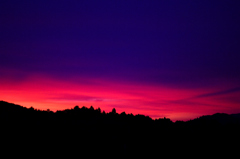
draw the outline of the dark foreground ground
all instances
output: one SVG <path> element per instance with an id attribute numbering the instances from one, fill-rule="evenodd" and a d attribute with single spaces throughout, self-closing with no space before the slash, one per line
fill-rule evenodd
<path id="1" fill-rule="evenodd" d="M 99 109 L 89 108 L 84 107 L 80 108 L 77 106 L 72 109 L 54 112 L 50 111 L 42 111 L 24 107 L 2 101 L 0 101 L 0 115 L 1 137 L 1 154 L 7 154 L 8 158 L 12 156 L 37 158 L 35 157 L 54 158 L 141 158 L 162 158 L 183 157 L 192 158 L 205 157 L 210 158 L 225 157 L 232 158 L 238 156 L 239 149 L 240 119 L 238 114 L 231 115 L 225 114 L 216 114 L 209 116 L 204 116 L 197 119 L 185 122 L 178 121 L 173 123 L 170 119 L 163 119 L 153 120 L 147 116 L 127 114 L 123 113 L 117 114 L 114 108 L 110 113 L 103 112 Z"/>

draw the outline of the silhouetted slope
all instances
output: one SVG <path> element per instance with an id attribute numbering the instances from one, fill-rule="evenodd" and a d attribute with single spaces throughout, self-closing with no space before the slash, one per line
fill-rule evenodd
<path id="1" fill-rule="evenodd" d="M 33 108 L 27 108 L 17 105 L 10 103 L 5 102 L 0 100 L 1 121 L 10 122 L 15 123 L 13 122 L 18 122 L 23 121 L 27 123 L 30 122 L 37 124 L 46 124 L 53 123 L 51 124 L 74 125 L 95 125 L 102 124 L 114 126 L 116 125 L 124 127 L 128 125 L 142 126 L 146 126 L 154 124 L 154 122 L 160 124 L 167 125 L 164 123 L 173 123 L 168 119 L 159 119 L 155 121 L 150 118 L 150 117 L 142 115 L 135 115 L 123 113 L 119 114 L 115 112 L 114 108 L 112 112 L 107 113 L 101 112 L 100 108 L 96 109 L 92 107 L 88 108 L 84 107 L 80 108 L 76 106 L 72 109 L 68 109 L 61 111 L 56 111 L 55 113 L 51 111 L 36 110 Z"/>
<path id="2" fill-rule="evenodd" d="M 233 115 L 223 114 L 216 114 L 209 116 L 203 116 L 199 118 L 185 122 L 179 121 L 174 123 L 169 119 L 158 119 L 154 120 L 147 116 L 127 114 L 123 112 L 119 115 L 114 108 L 110 113 L 101 112 L 100 108 L 96 109 L 92 107 L 88 108 L 84 107 L 80 108 L 76 106 L 72 109 L 68 109 L 61 111 L 54 112 L 50 111 L 42 111 L 31 108 L 27 108 L 0 100 L 0 123 L 2 132 L 2 138 L 6 138 L 6 144 L 16 145 L 20 149 L 22 143 L 27 143 L 29 149 L 38 149 L 43 152 L 50 150 L 55 153 L 71 152 L 70 155 L 75 151 L 81 154 L 87 154 L 91 157 L 102 156 L 112 158 L 133 158 L 145 156 L 149 158 L 159 156 L 170 156 L 176 154 L 186 156 L 189 152 L 197 154 L 204 154 L 213 155 L 220 151 L 234 154 L 236 146 L 231 144 L 232 141 L 238 141 L 239 137 L 239 119 L 237 114 Z M 41 144 L 45 145 L 42 148 Z"/>
<path id="3" fill-rule="evenodd" d="M 240 120 L 240 118 L 236 117 L 239 116 L 240 116 L 240 114 L 233 114 L 231 115 L 223 113 L 216 113 L 216 114 L 204 116 L 200 117 L 199 120 L 203 120 L 214 121 L 219 123 L 223 125 L 230 124 L 239 124 Z"/>

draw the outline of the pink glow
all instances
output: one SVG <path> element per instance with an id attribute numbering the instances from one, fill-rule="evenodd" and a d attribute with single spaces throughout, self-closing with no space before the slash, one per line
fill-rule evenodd
<path id="1" fill-rule="evenodd" d="M 56 80 L 41 76 L 34 76 L 17 83 L 2 81 L 5 84 L 0 86 L 0 95 L 2 100 L 22 105 L 23 106 L 29 107 L 33 106 L 35 108 L 44 110 L 49 109 L 53 111 L 71 108 L 77 105 L 81 107 L 82 106 L 90 107 L 91 105 L 95 108 L 99 107 L 103 110 L 107 112 L 111 111 L 115 107 L 118 113 L 125 111 L 126 113 L 141 114 L 149 116 L 153 118 L 158 118 L 167 117 L 174 121 L 179 120 L 189 120 L 200 116 L 219 112 L 232 113 L 240 113 L 239 102 L 232 100 L 234 99 L 238 100 L 240 93 L 238 92 L 226 94 L 211 97 L 193 98 L 199 95 L 219 91 L 219 90 L 213 88 L 211 89 L 190 89 L 186 90 L 173 88 L 168 88 L 163 86 L 141 85 L 129 83 L 124 83 L 109 81 L 88 79 L 87 83 L 82 80 L 77 80 L 77 79 L 65 81 Z"/>

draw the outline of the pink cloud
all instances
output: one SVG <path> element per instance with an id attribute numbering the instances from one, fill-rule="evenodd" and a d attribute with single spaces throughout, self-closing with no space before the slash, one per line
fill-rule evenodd
<path id="1" fill-rule="evenodd" d="M 173 120 L 188 120 L 202 115 L 220 112 L 229 112 L 227 105 L 230 104 L 235 108 L 239 107 L 239 103 L 231 102 L 230 98 L 236 98 L 235 94 L 240 92 L 231 92 L 235 95 L 230 96 L 227 94 L 215 94 L 218 96 L 225 97 L 218 100 L 210 95 L 215 95 L 214 93 L 208 89 L 188 89 L 186 90 L 173 88 L 169 88 L 162 86 L 142 85 L 138 84 L 109 81 L 107 81 L 100 79 L 70 79 L 66 81 L 53 79 L 42 76 L 33 76 L 26 79 L 20 83 L 6 82 L 1 87 L 0 91 L 1 99 L 28 107 L 33 106 L 38 109 L 50 109 L 54 111 L 61 110 L 74 107 L 75 105 L 98 108 L 99 107 L 107 112 L 111 111 L 112 108 L 116 108 L 118 113 L 125 111 L 126 113 L 141 114 L 149 116 L 153 118 L 167 117 Z M 225 98 L 225 104 L 220 100 Z M 201 94 L 208 94 L 205 96 Z M 199 97 L 200 98 L 194 98 L 192 97 Z"/>

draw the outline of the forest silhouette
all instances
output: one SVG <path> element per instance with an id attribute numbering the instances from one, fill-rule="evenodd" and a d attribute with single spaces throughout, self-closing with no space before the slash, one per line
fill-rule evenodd
<path id="1" fill-rule="evenodd" d="M 232 114 L 232 115 L 221 113 L 200 117 L 193 120 L 172 122 L 170 119 L 166 118 L 153 119 L 147 116 L 141 115 L 126 114 L 125 112 L 118 114 L 114 107 L 111 112 L 107 113 L 103 111 L 99 108 L 95 109 L 91 106 L 90 108 L 76 106 L 71 109 L 66 109 L 62 111 L 38 110 L 32 107 L 28 108 L 4 101 L 0 101 L 0 119 L 2 143 L 5 149 L 14 152 L 19 151 L 19 154 L 24 153 L 34 152 L 40 155 L 51 152 L 54 157 L 66 155 L 69 157 L 73 155 L 83 156 L 83 154 L 89 156 L 85 158 L 99 157 L 112 158 L 135 158 L 142 157 L 155 158 L 181 156 L 187 156 L 191 157 L 197 156 L 212 155 L 213 157 L 225 155 L 234 155 L 238 150 L 240 126 L 240 114 Z"/>

